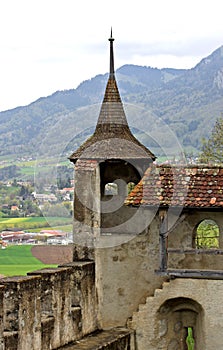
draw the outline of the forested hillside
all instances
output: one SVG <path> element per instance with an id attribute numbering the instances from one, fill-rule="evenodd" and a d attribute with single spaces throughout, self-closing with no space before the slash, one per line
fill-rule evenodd
<path id="1" fill-rule="evenodd" d="M 131 65 L 125 65 L 116 70 L 116 77 L 130 126 L 138 138 L 156 154 L 162 152 L 163 144 L 174 152 L 176 141 L 183 150 L 198 152 L 201 146 L 201 139 L 208 136 L 216 120 L 221 114 L 223 110 L 223 45 L 190 70 L 182 70 L 167 68 L 161 69 Z M 58 157 L 67 157 L 94 129 L 107 80 L 107 75 L 98 75 L 92 79 L 82 82 L 76 89 L 56 92 L 50 96 L 39 99 L 28 106 L 20 107 L 0 113 L 0 148 L 2 156 L 12 155 L 17 157 L 30 156 L 34 158 L 47 156 Z M 175 141 L 171 143 L 169 134 L 173 135 Z"/>

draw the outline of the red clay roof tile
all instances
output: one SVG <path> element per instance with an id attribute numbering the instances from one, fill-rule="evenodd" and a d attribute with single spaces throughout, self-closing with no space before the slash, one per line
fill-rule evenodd
<path id="1" fill-rule="evenodd" d="M 164 165 L 160 166 L 153 165 L 148 168 L 143 178 L 126 199 L 125 204 L 136 206 L 140 205 L 157 206 L 173 206 L 196 207 L 208 208 L 212 207 L 219 208 L 223 208 L 223 169 L 221 166 L 217 167 L 187 166 L 169 166 Z"/>

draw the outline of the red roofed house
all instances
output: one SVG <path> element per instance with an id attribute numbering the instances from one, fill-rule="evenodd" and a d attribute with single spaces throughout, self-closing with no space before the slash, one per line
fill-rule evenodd
<path id="1" fill-rule="evenodd" d="M 11 211 L 18 211 L 19 210 L 18 206 L 14 205 L 11 206 Z"/>

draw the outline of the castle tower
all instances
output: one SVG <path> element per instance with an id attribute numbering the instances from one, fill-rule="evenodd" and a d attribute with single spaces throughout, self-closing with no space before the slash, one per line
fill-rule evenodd
<path id="1" fill-rule="evenodd" d="M 130 131 L 116 82 L 114 69 L 113 38 L 111 32 L 110 43 L 110 72 L 102 104 L 94 134 L 86 141 L 69 157 L 75 165 L 75 183 L 74 218 L 79 224 L 79 234 L 74 234 L 74 260 L 94 260 L 95 273 L 94 277 L 97 306 L 97 320 L 98 328 L 103 330 L 115 327 L 131 327 L 136 333 L 131 347 L 143 350 L 162 348 L 175 349 L 185 349 L 187 345 L 186 340 L 189 331 L 193 330 L 196 348 L 219 349 L 223 339 L 216 336 L 216 326 L 222 330 L 222 313 L 219 307 L 221 303 L 223 273 L 222 268 L 223 255 L 222 246 L 222 181 L 223 171 L 222 167 L 172 166 L 157 166 L 153 163 L 155 156 L 134 137 Z M 200 224 L 211 219 L 217 224 L 216 248 L 199 250 L 199 228 Z M 128 187 L 137 184 L 128 196 Z"/>
<path id="2" fill-rule="evenodd" d="M 139 182 L 142 177 L 144 172 L 155 159 L 154 155 L 134 137 L 129 127 L 121 99 L 116 81 L 114 67 L 113 39 L 111 30 L 111 35 L 109 39 L 110 45 L 110 70 L 107 84 L 100 112 L 94 134 L 83 143 L 69 158 L 75 165 L 75 186 L 74 213 L 75 219 L 84 225 L 86 232 L 86 226 L 100 228 L 100 233 L 104 233 L 119 232 L 116 228 L 120 226 L 128 215 L 123 205 L 125 199 L 128 193 L 128 187 Z"/>

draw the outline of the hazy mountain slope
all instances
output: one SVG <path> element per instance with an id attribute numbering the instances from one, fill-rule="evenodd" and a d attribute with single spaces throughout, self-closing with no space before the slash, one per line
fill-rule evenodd
<path id="1" fill-rule="evenodd" d="M 208 57 L 202 60 L 198 65 L 182 74 L 176 79 L 170 81 L 161 89 L 152 91 L 147 93 L 144 98 L 144 104 L 152 107 L 156 114 L 163 118 L 170 127 L 176 133 L 178 137 L 182 137 L 182 142 L 184 146 L 192 145 L 197 148 L 200 143 L 201 137 L 207 137 L 214 124 L 216 119 L 223 111 L 223 48 L 221 47 Z"/>
<path id="2" fill-rule="evenodd" d="M 116 75 L 118 84 L 122 98 L 127 107 L 127 115 L 130 125 L 141 130 L 140 134 L 147 146 L 156 148 L 152 142 L 141 135 L 143 130 L 158 142 L 165 132 L 165 128 L 172 131 L 176 136 L 183 147 L 190 147 L 199 148 L 202 137 L 206 137 L 210 131 L 216 119 L 223 110 L 223 47 L 222 46 L 190 70 L 180 70 L 168 68 L 162 69 L 130 65 L 125 65 L 117 70 Z M 17 108 L 0 113 L 0 149 L 2 155 L 12 154 L 20 156 L 29 154 L 35 157 L 46 153 L 50 155 L 72 151 L 93 131 L 97 119 L 107 80 L 107 74 L 97 76 L 80 84 L 77 89 L 56 92 L 52 95 L 38 100 L 27 106 Z M 135 107 L 136 112 L 132 113 Z"/>

